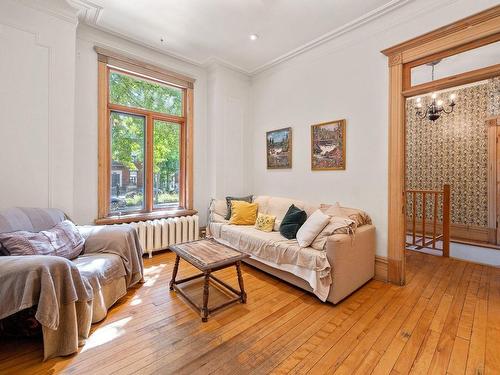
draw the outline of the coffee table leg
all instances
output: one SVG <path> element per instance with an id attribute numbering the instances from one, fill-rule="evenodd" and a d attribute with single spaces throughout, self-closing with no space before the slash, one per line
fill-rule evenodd
<path id="1" fill-rule="evenodd" d="M 206 271 L 204 274 L 204 280 L 203 301 L 203 305 L 201 313 L 202 321 L 207 323 L 208 319 L 208 315 L 209 313 L 208 309 L 209 289 L 209 278 L 210 272 Z"/>
<path id="2" fill-rule="evenodd" d="M 241 269 L 241 261 L 238 261 L 236 264 L 237 273 L 239 286 L 240 288 L 241 296 L 241 301 L 242 303 L 246 303 L 247 297 L 246 293 L 244 289 L 244 285 L 243 280 Z"/>
<path id="3" fill-rule="evenodd" d="M 179 264 L 180 259 L 179 255 L 176 255 L 176 259 L 174 265 L 172 276 L 170 283 L 170 290 L 174 290 L 173 285 L 175 284 L 175 280 L 177 275 Z"/>

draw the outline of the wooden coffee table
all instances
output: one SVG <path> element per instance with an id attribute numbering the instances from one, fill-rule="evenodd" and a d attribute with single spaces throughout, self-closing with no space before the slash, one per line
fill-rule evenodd
<path id="1" fill-rule="evenodd" d="M 241 260 L 250 256 L 219 243 L 212 239 L 204 239 L 171 246 L 168 248 L 177 254 L 170 284 L 170 290 L 174 290 L 180 294 L 195 308 L 200 311 L 202 321 L 206 322 L 210 313 L 236 302 L 246 303 L 246 298 L 241 270 Z M 209 290 L 209 281 L 212 280 L 236 296 L 225 302 L 210 309 L 208 308 Z M 201 277 L 204 277 L 203 296 L 203 305 L 199 306 L 185 293 L 178 286 L 178 285 Z M 213 275 L 212 272 L 235 265 L 236 267 L 240 291 L 234 288 Z M 202 273 L 182 279 L 176 281 L 180 258 L 186 261 L 201 271 Z"/>

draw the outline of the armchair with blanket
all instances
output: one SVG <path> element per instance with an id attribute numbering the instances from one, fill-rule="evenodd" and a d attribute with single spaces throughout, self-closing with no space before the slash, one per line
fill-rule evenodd
<path id="1" fill-rule="evenodd" d="M 103 320 L 111 306 L 127 293 L 127 289 L 143 280 L 142 249 L 135 229 L 127 224 L 119 226 L 88 226 L 76 227 L 85 241 L 82 253 L 72 260 L 60 256 L 42 255 L 25 255 L 19 256 L 9 255 L 9 247 L 4 245 L 0 250 L 0 291 L 0 321 L 29 308 L 35 313 L 34 317 L 43 330 L 44 359 L 75 353 L 89 335 L 91 324 Z M 55 209 L 25 208 L 11 208 L 0 213 L 0 233 L 4 239 L 19 231 L 34 232 L 47 231 L 64 221 L 66 217 L 62 211 Z"/>

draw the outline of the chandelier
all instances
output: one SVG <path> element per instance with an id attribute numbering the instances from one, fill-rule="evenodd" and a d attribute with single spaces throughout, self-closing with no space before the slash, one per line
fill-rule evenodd
<path id="1" fill-rule="evenodd" d="M 451 94 L 448 99 L 447 108 L 442 105 L 444 104 L 443 100 L 439 99 L 436 93 L 432 93 L 431 97 L 431 101 L 424 110 L 421 98 L 419 96 L 416 100 L 416 116 L 421 120 L 426 118 L 431 121 L 435 121 L 440 118 L 443 113 L 448 114 L 452 113 L 456 104 L 455 102 L 456 96 L 455 94 Z M 425 65 L 431 66 L 432 70 L 432 81 L 434 81 L 434 67 L 441 61 L 440 60 L 434 61 Z"/>

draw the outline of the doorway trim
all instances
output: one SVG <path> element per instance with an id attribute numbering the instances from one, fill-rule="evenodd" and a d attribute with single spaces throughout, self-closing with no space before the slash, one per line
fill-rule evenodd
<path id="1" fill-rule="evenodd" d="M 484 11 L 386 49 L 381 52 L 388 57 L 389 73 L 389 81 L 388 176 L 388 267 L 387 278 L 389 282 L 399 285 L 405 285 L 405 235 L 406 231 L 405 204 L 405 99 L 410 96 L 456 86 L 500 75 L 500 64 L 490 67 L 464 73 L 416 86 L 411 87 L 411 67 L 476 48 L 500 40 L 500 5 Z"/>

